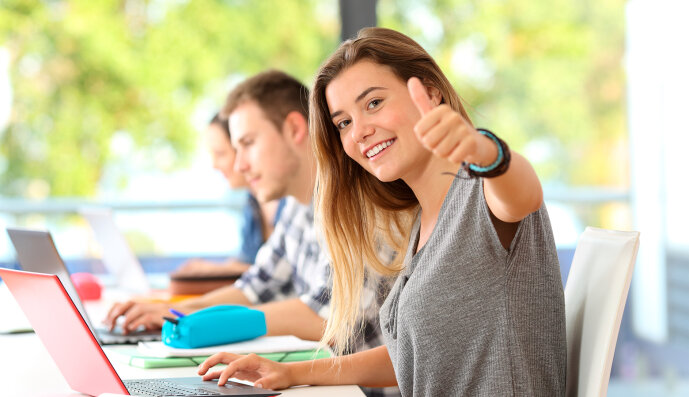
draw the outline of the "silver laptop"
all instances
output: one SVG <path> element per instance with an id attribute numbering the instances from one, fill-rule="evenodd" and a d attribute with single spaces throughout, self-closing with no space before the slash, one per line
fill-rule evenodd
<path id="1" fill-rule="evenodd" d="M 200 377 L 122 380 L 87 326 L 85 319 L 77 309 L 73 301 L 56 275 L 34 273 L 5 269 L 0 269 L 0 276 L 7 285 L 29 320 L 46 349 L 71 388 L 79 392 L 92 395 L 112 393 L 141 396 L 198 396 L 221 395 L 244 396 L 275 396 L 281 393 L 230 381 L 226 386 L 218 386 L 216 381 L 203 381 Z"/>
<path id="2" fill-rule="evenodd" d="M 143 268 L 118 227 L 114 221 L 112 211 L 107 208 L 83 208 L 78 211 L 89 223 L 94 233 L 96 239 L 102 249 L 102 260 L 109 273 L 114 276 L 116 286 L 120 289 L 134 293 L 145 294 L 150 291 L 150 286 L 144 272 Z"/>
<path id="3" fill-rule="evenodd" d="M 160 331 L 142 331 L 124 334 L 116 328 L 112 332 L 103 326 L 94 327 L 85 309 L 71 280 L 68 270 L 58 252 L 51 235 L 48 231 L 44 231 L 8 228 L 7 232 L 15 248 L 20 266 L 27 271 L 39 273 L 53 274 L 58 276 L 77 308 L 84 318 L 90 330 L 94 333 L 101 344 L 118 344 L 137 343 L 141 341 L 149 341 L 160 340 Z"/>

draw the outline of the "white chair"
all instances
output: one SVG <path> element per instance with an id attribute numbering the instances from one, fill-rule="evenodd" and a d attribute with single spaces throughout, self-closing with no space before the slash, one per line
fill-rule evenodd
<path id="1" fill-rule="evenodd" d="M 566 392 L 566 397 L 585 396 L 606 396 L 614 352 L 623 312 L 630 284 L 639 243 L 639 232 L 623 232 L 587 227 L 580 237 L 576 248 L 565 289 L 566 325 L 568 354 Z"/>

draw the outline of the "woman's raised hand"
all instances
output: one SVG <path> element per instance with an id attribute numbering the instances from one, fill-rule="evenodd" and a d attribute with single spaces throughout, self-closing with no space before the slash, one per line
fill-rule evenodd
<path id="1" fill-rule="evenodd" d="M 414 127 L 414 131 L 420 142 L 437 156 L 448 160 L 456 164 L 464 162 L 485 165 L 491 164 L 498 156 L 497 147 L 494 142 L 481 134 L 459 113 L 446 104 L 435 105 L 429 96 L 426 88 L 418 78 L 412 76 L 407 83 L 412 100 L 421 114 L 421 118 Z"/>
<path id="2" fill-rule="evenodd" d="M 275 362 L 253 354 L 245 355 L 240 355 L 229 353 L 217 353 L 206 359 L 198 368 L 198 374 L 203 376 L 204 381 L 218 378 L 218 385 L 223 386 L 229 378 L 234 378 L 251 381 L 257 387 L 274 390 L 283 389 L 291 386 L 289 367 L 285 364 Z M 210 369 L 220 363 L 227 364 L 227 367 L 209 372 Z"/>

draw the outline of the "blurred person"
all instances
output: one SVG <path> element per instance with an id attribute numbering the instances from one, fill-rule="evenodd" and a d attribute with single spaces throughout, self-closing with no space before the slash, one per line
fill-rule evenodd
<path id="1" fill-rule="evenodd" d="M 121 325 L 124 331 L 131 331 L 143 326 L 150 330 L 160 328 L 171 307 L 185 314 L 218 304 L 237 304 L 251 306 L 266 313 L 267 335 L 293 334 L 303 339 L 319 340 L 322 334 L 329 301 L 328 267 L 327 259 L 318 244 L 313 224 L 312 200 L 315 176 L 315 163 L 308 138 L 307 115 L 307 89 L 296 80 L 280 72 L 267 72 L 255 76 L 238 85 L 229 95 L 221 112 L 223 119 L 228 117 L 232 143 L 237 152 L 233 168 L 243 175 L 259 202 L 268 202 L 286 197 L 285 206 L 272 234 L 259 250 L 254 264 L 232 285 L 177 303 L 153 303 L 132 301 L 114 304 L 104 322 L 113 328 L 118 317 L 124 317 Z"/>
<path id="2" fill-rule="evenodd" d="M 247 196 L 247 201 L 244 207 L 242 216 L 243 220 L 240 235 L 242 241 L 238 256 L 219 263 L 198 258 L 190 259 L 176 270 L 175 274 L 181 276 L 186 274 L 203 275 L 208 275 L 232 273 L 243 273 L 254 263 L 258 250 L 268 238 L 272 232 L 281 210 L 284 205 L 284 199 L 270 201 L 263 203 L 259 203 L 251 192 Z M 232 189 L 248 189 L 248 184 L 242 174 L 234 169 L 236 151 L 231 144 L 231 136 L 227 120 L 222 118 L 218 112 L 210 121 L 205 132 L 205 140 L 212 159 L 212 166 L 223 175 Z"/>

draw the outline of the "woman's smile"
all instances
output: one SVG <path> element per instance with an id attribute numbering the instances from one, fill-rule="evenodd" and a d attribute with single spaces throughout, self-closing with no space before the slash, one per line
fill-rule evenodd
<path id="1" fill-rule="evenodd" d="M 374 160 L 380 157 L 396 140 L 396 137 L 379 143 L 369 148 L 364 151 L 364 155 L 370 160 Z"/>

